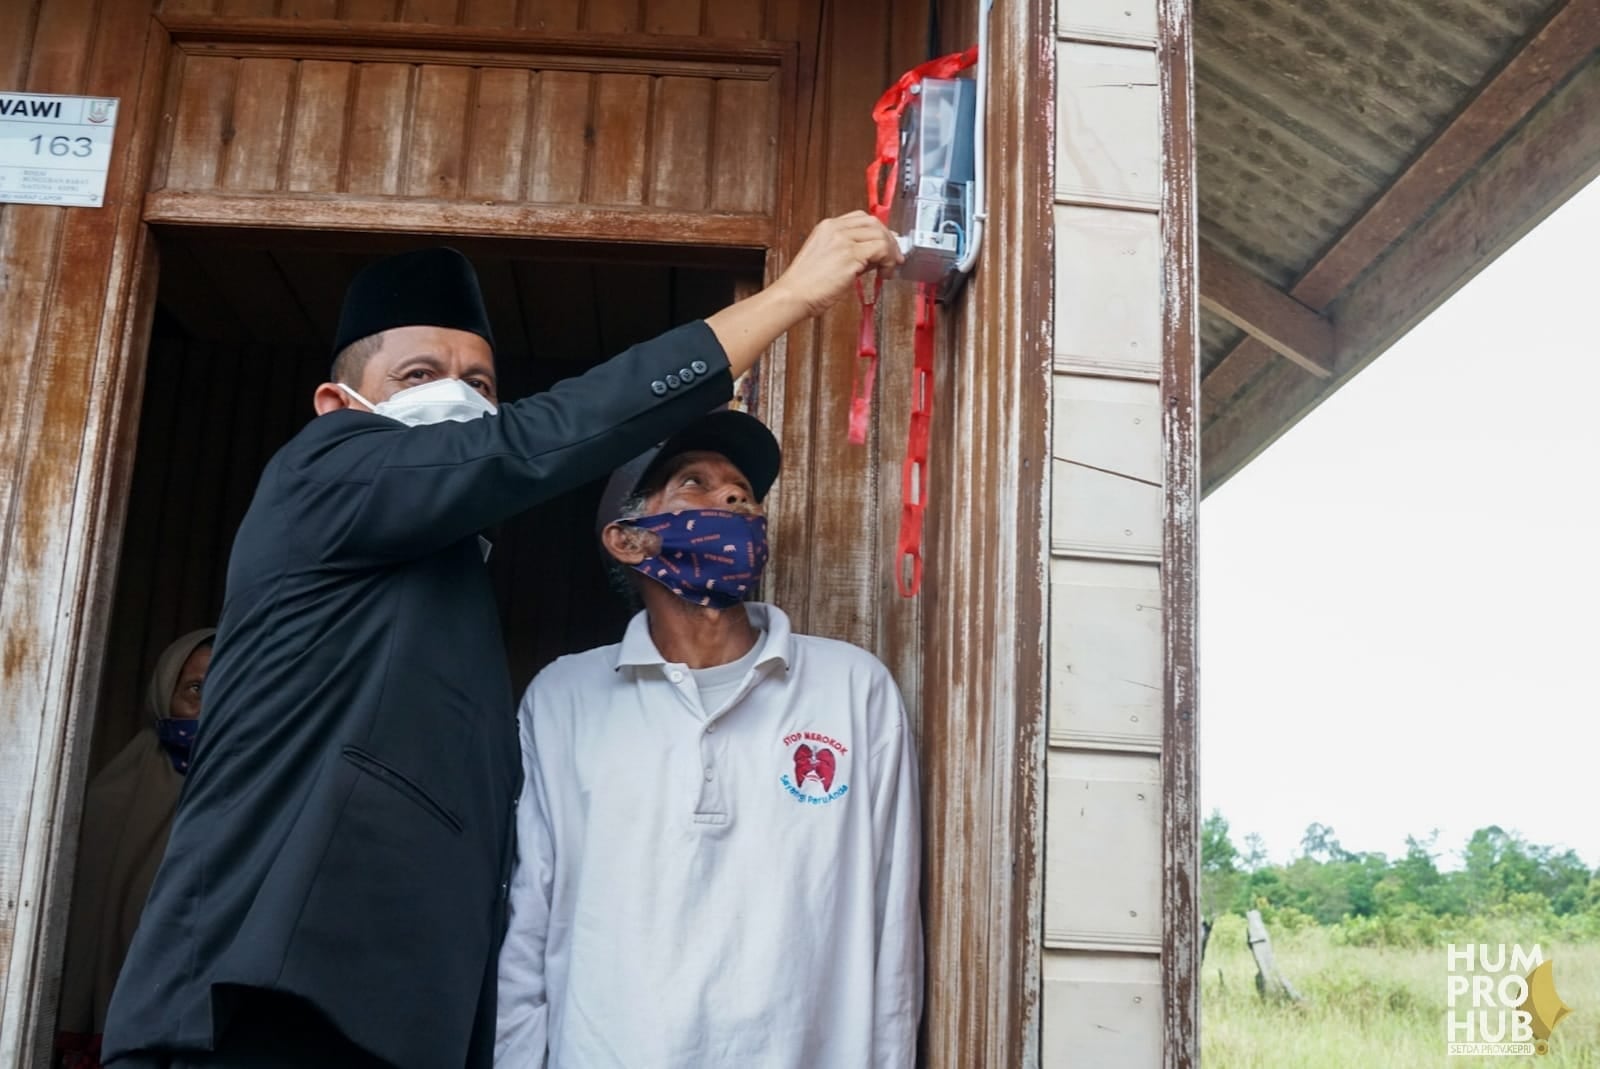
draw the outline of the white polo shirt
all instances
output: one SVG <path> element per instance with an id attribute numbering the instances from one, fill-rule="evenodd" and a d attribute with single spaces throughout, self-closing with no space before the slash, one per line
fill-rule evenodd
<path id="1" fill-rule="evenodd" d="M 645 613 L 634 617 L 622 643 L 561 659 L 538 674 L 518 713 L 526 780 L 517 815 L 519 860 L 511 886 L 511 920 L 499 959 L 497 1066 L 521 1069 L 856 1069 L 913 1066 L 922 993 L 917 772 L 914 744 L 897 688 L 884 665 L 848 643 L 791 634 L 787 617 L 774 607 L 750 604 L 751 622 L 765 633 L 742 681 L 720 708 L 703 710 L 691 669 L 664 661 L 651 639 Z"/>

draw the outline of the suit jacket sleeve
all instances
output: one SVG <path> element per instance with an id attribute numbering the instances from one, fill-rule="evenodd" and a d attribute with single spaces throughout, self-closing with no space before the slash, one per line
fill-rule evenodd
<path id="1" fill-rule="evenodd" d="M 407 427 L 385 417 L 349 410 L 318 417 L 303 435 L 304 443 L 283 467 L 284 489 L 302 517 L 315 517 L 315 524 L 299 524 L 298 537 L 316 542 L 316 552 L 325 562 L 364 565 L 417 557 L 444 548 L 510 516 L 608 473 L 732 396 L 727 357 L 707 324 L 696 321 L 636 346 L 580 376 L 563 381 L 549 391 L 501 406 L 497 414 L 468 422 Z"/>

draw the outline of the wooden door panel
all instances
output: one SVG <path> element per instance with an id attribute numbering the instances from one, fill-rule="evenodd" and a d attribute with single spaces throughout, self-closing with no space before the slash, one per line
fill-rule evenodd
<path id="1" fill-rule="evenodd" d="M 727 62 L 627 56 L 476 56 L 454 52 L 398 56 L 393 50 L 239 45 L 235 56 L 220 46 L 179 50 L 170 67 L 177 122 L 155 167 L 157 193 L 235 193 L 406 199 L 441 203 L 579 205 L 773 218 L 783 149 L 782 65 L 770 54 L 765 66 L 731 58 Z"/>

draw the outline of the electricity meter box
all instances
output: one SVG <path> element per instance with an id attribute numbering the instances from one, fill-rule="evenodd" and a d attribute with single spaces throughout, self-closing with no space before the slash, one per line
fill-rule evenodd
<path id="1" fill-rule="evenodd" d="M 945 297 L 957 281 L 955 267 L 970 240 L 974 171 L 973 131 L 975 107 L 975 83 L 968 79 L 929 79 L 911 88 L 911 97 L 900 118 L 899 170 L 888 225 L 898 236 L 906 261 L 897 271 L 898 278 L 921 283 L 940 284 Z"/>

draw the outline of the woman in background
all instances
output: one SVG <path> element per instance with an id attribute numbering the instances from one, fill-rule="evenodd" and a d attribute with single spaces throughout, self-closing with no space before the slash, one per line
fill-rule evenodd
<path id="1" fill-rule="evenodd" d="M 198 724 L 203 680 L 209 665 L 214 628 L 187 633 L 167 647 L 158 660 L 143 701 L 147 724 L 90 784 L 86 795 L 57 1026 L 57 1047 L 64 1069 L 97 1069 L 107 1005 L 164 851 Z"/>

